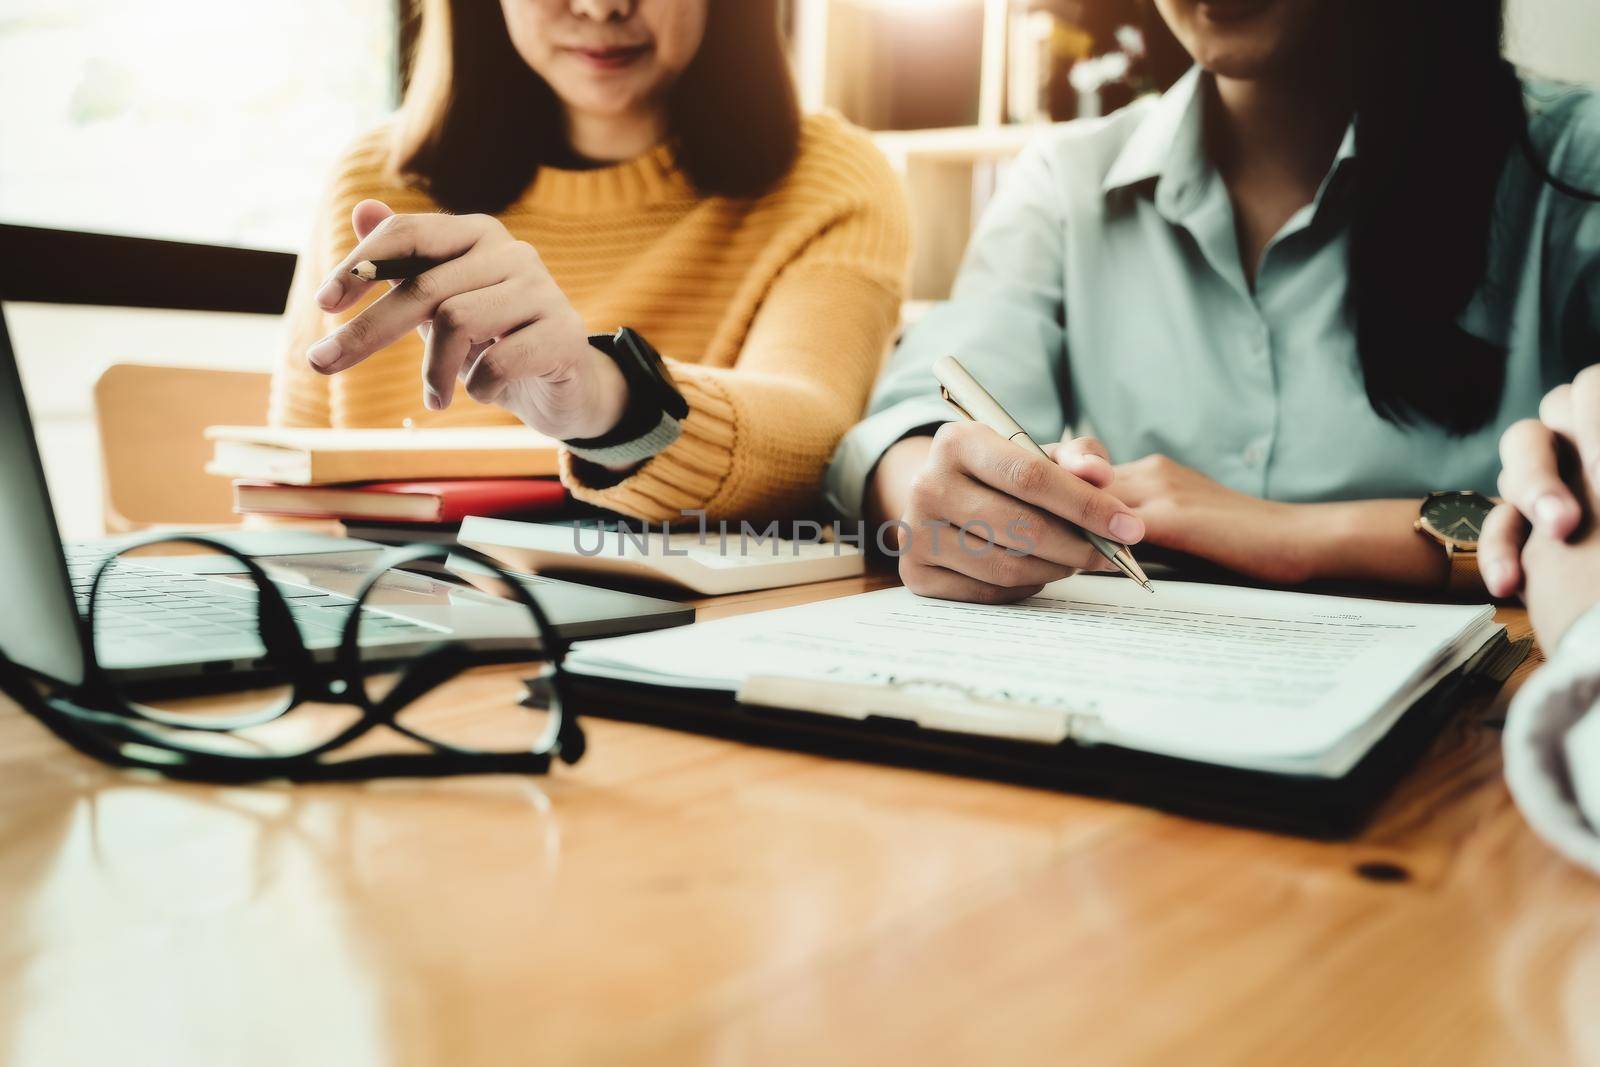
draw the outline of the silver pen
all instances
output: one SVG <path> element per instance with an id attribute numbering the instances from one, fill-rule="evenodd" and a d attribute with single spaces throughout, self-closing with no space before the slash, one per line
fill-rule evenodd
<path id="1" fill-rule="evenodd" d="M 1048 455 L 962 365 L 954 356 L 946 355 L 934 363 L 934 375 L 940 384 L 942 398 L 964 417 L 987 426 L 1004 438 L 1041 457 L 1049 459 Z M 1099 552 L 1125 575 L 1136 581 L 1148 592 L 1154 592 L 1153 587 L 1126 545 L 1101 536 L 1069 522 L 1075 530 L 1087 539 Z"/>

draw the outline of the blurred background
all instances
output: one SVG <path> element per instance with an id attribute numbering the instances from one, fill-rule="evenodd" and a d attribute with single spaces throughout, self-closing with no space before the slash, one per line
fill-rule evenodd
<path id="1" fill-rule="evenodd" d="M 110 364 L 130 362 L 266 372 L 280 352 L 280 327 L 273 300 L 245 309 L 200 310 L 207 275 L 225 267 L 267 280 L 284 278 L 308 229 L 333 160 L 345 144 L 393 110 L 403 86 L 405 59 L 416 28 L 409 0 L 275 0 L 267 4 L 189 0 L 0 0 L 0 238 L 11 262 L 0 294 L 31 399 L 64 532 L 69 537 L 94 536 L 106 526 L 93 400 L 93 383 Z M 911 295 L 919 303 L 945 296 L 973 221 L 1014 155 L 1038 124 L 1104 113 L 1169 84 L 1188 64 L 1142 0 L 788 0 L 785 13 L 795 76 L 807 108 L 832 108 L 871 130 L 906 182 L 913 209 L 916 250 Z M 72 305 L 41 301 L 19 255 L 44 228 L 186 242 L 209 249 L 167 248 L 172 293 L 159 277 L 115 302 L 88 285 Z M 1521 66 L 1554 77 L 1600 84 L 1600 3 L 1595 0 L 1511 0 L 1510 56 Z"/>

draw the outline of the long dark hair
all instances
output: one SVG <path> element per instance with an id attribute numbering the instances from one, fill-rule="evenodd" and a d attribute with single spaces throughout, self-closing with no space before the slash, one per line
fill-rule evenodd
<path id="1" fill-rule="evenodd" d="M 1486 427 L 1498 410 L 1505 385 L 1507 351 L 1462 329 L 1457 322 L 1489 274 L 1497 192 L 1508 162 L 1520 151 L 1543 180 L 1569 195 L 1589 197 L 1551 175 L 1532 144 L 1522 85 L 1514 67 L 1503 58 L 1504 0 L 1351 0 L 1347 6 L 1355 37 L 1353 81 L 1358 162 L 1349 255 L 1350 297 L 1366 391 L 1376 413 L 1403 426 L 1427 421 L 1460 435 Z"/>
<path id="2" fill-rule="evenodd" d="M 527 66 L 512 44 L 498 0 L 422 0 L 421 28 L 393 150 L 392 167 L 449 211 L 498 213 L 524 192 L 541 166 L 569 155 L 559 102 L 548 84 Z M 699 51 L 669 94 L 670 129 L 677 161 L 698 192 L 710 196 L 751 197 L 763 193 L 788 172 L 798 151 L 800 112 L 780 34 L 777 0 L 710 0 L 706 34 Z"/>

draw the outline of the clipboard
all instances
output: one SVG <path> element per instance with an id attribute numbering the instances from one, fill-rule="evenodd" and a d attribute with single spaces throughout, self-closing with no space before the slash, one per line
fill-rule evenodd
<path id="1" fill-rule="evenodd" d="M 1323 839 L 1345 839 L 1357 833 L 1450 721 L 1492 695 L 1528 653 L 1532 641 L 1510 642 L 1502 631 L 1467 663 L 1419 698 L 1343 777 L 1333 778 L 1247 770 L 1121 748 L 1095 741 L 1095 717 L 1068 712 L 1045 717 L 1002 702 L 974 700 L 953 689 L 943 695 L 918 690 L 916 682 L 899 688 L 768 677 L 751 678 L 738 696 L 722 691 L 650 685 L 570 675 L 563 680 L 564 701 L 579 714 L 664 727 L 811 754 L 1032 786 L 1137 804 L 1188 817 Z M 985 736 L 963 731 L 962 718 L 990 716 Z M 1010 721 L 1016 729 L 994 730 Z"/>

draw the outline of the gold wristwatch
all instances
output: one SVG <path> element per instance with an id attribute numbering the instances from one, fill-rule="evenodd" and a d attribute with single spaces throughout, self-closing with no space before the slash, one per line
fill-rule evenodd
<path id="1" fill-rule="evenodd" d="M 1444 549 L 1450 568 L 1448 590 L 1455 592 L 1484 592 L 1477 557 L 1478 543 L 1484 521 L 1496 502 L 1484 495 L 1473 491 L 1442 491 L 1431 493 L 1422 504 L 1415 529 L 1439 544 Z"/>

